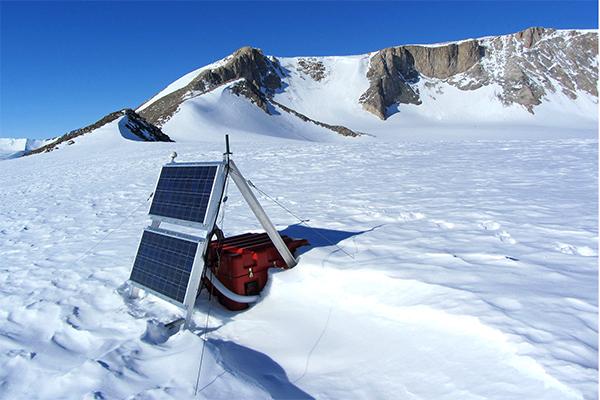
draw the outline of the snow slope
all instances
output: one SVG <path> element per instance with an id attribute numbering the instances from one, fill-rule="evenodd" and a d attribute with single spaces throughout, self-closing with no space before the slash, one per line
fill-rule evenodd
<path id="1" fill-rule="evenodd" d="M 228 85 L 224 85 L 204 95 L 193 98 L 184 102 L 180 107 L 176 115 L 163 125 L 162 130 L 170 137 L 177 142 L 184 141 L 197 141 L 199 137 L 198 132 L 202 132 L 200 137 L 205 140 L 213 140 L 220 141 L 225 133 L 230 134 L 232 139 L 261 141 L 278 138 L 308 141 L 331 142 L 344 140 L 339 134 L 310 122 L 306 122 L 288 113 L 274 107 L 271 108 L 271 116 L 245 98 L 233 94 L 230 89 L 235 82 Z"/>
<path id="2" fill-rule="evenodd" d="M 260 302 L 246 312 L 233 313 L 212 302 L 207 333 L 203 331 L 209 301 L 204 295 L 198 300 L 193 331 L 182 331 L 165 342 L 152 333 L 157 322 L 170 322 L 182 312 L 150 295 L 133 301 L 126 296 L 126 284 L 142 228 L 147 225 L 147 200 L 161 166 L 175 149 L 181 161 L 220 159 L 223 150 L 220 142 L 145 143 L 123 140 L 114 124 L 81 138 L 77 144 L 55 152 L 1 162 L 0 184 L 0 399 L 106 398 L 175 399 L 192 398 L 203 338 L 207 341 L 198 397 L 212 399 L 251 398 L 388 399 L 596 399 L 598 394 L 598 201 L 598 145 L 596 140 L 494 140 L 403 143 L 361 138 L 326 144 L 294 140 L 239 135 L 232 143 L 235 161 L 249 179 L 294 212 L 310 220 L 311 230 L 265 199 L 260 199 L 274 222 L 290 236 L 309 238 L 313 247 L 304 250 L 296 269 L 273 273 Z M 260 228 L 239 195 L 231 185 L 222 229 L 230 235 Z"/>
<path id="3" fill-rule="evenodd" d="M 157 100 L 175 91 L 184 87 L 190 83 L 196 76 L 202 72 L 209 69 L 216 68 L 221 65 L 228 61 L 228 56 L 222 59 L 210 64 L 203 67 L 197 69 L 186 74 L 180 78 L 170 84 L 138 108 L 138 112 L 142 110 Z"/>

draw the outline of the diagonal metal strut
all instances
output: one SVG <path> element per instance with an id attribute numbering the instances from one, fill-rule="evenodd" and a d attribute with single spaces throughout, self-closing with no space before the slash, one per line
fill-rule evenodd
<path id="1" fill-rule="evenodd" d="M 288 268 L 293 268 L 297 263 L 297 261 L 292 254 L 276 229 L 268 217 L 252 191 L 248 185 L 246 180 L 238 169 L 233 160 L 229 160 L 229 167 L 231 170 L 231 176 L 242 195 L 268 235 L 285 262 Z"/>

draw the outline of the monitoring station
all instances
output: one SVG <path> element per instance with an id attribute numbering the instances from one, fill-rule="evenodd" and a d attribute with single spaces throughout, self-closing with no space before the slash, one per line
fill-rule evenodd
<path id="1" fill-rule="evenodd" d="M 264 211 L 241 173 L 230 156 L 228 135 L 226 137 L 226 150 L 222 161 L 182 163 L 175 162 L 176 153 L 172 154 L 171 161 L 163 166 L 154 192 L 149 212 L 152 224 L 144 229 L 139 245 L 129 280 L 132 288 L 132 295 L 136 296 L 139 289 L 146 291 L 182 308 L 186 311 L 185 324 L 189 328 L 195 303 L 202 280 L 206 279 L 222 294 L 238 302 L 251 303 L 257 301 L 258 296 L 246 296 L 234 293 L 226 288 L 206 267 L 207 252 L 215 229 L 220 207 L 223 201 L 224 190 L 227 179 L 231 177 L 260 223 L 288 268 L 294 267 L 297 263 L 292 253 Z M 159 227 L 163 222 L 175 227 L 182 226 L 193 229 L 198 234 L 191 234 Z"/>

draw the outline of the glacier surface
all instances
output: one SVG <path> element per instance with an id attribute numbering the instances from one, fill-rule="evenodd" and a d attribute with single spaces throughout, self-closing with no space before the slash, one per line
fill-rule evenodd
<path id="1" fill-rule="evenodd" d="M 267 199 L 258 196 L 277 227 L 289 235 L 310 239 L 312 246 L 303 250 L 296 269 L 272 272 L 260 302 L 244 313 L 229 312 L 213 301 L 206 333 L 204 327 L 209 305 L 205 291 L 197 302 L 194 328 L 162 341 L 152 335 L 152 327 L 183 315 L 180 310 L 150 295 L 129 299 L 126 283 L 143 227 L 148 223 L 148 199 L 159 171 L 174 149 L 180 161 L 219 160 L 223 151 L 220 140 L 147 143 L 123 140 L 112 124 L 79 139 L 75 144 L 50 153 L 0 161 L 0 399 L 106 398 L 180 399 L 193 397 L 203 339 L 207 347 L 199 383 L 199 398 L 440 399 L 595 399 L 598 394 L 598 148 L 597 139 L 428 141 L 424 143 L 374 140 L 368 137 L 323 143 L 238 135 L 233 142 L 234 159 L 249 180 L 295 213 L 310 220 L 306 226 Z M 227 236 L 261 229 L 232 184 L 222 226 Z"/>

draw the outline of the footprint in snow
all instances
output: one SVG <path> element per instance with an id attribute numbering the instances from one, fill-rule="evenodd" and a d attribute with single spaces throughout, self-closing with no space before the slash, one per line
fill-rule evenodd
<path id="1" fill-rule="evenodd" d="M 516 244 L 517 242 L 509 233 L 504 230 L 503 230 L 495 234 L 496 238 L 497 237 L 504 243 L 512 244 Z"/>
<path id="2" fill-rule="evenodd" d="M 405 222 L 423 219 L 426 217 L 423 213 L 417 212 L 401 212 L 398 218 L 400 221 Z"/>
<path id="3" fill-rule="evenodd" d="M 452 229 L 456 226 L 453 223 L 442 220 L 431 220 L 431 222 L 438 226 L 436 227 L 447 229 Z"/>
<path id="4" fill-rule="evenodd" d="M 32 359 L 37 355 L 36 352 L 30 352 L 23 349 L 15 349 L 7 352 L 6 355 L 10 358 L 21 357 L 27 359 Z"/>
<path id="5" fill-rule="evenodd" d="M 569 244 L 559 242 L 554 245 L 555 249 L 564 254 L 573 255 L 578 255 L 586 257 L 592 257 L 597 255 L 597 252 L 593 249 L 589 247 L 585 246 L 577 246 Z"/>
<path id="6" fill-rule="evenodd" d="M 485 230 L 494 231 L 499 229 L 501 225 L 499 223 L 492 221 L 485 221 L 479 224 L 480 227 Z"/>

